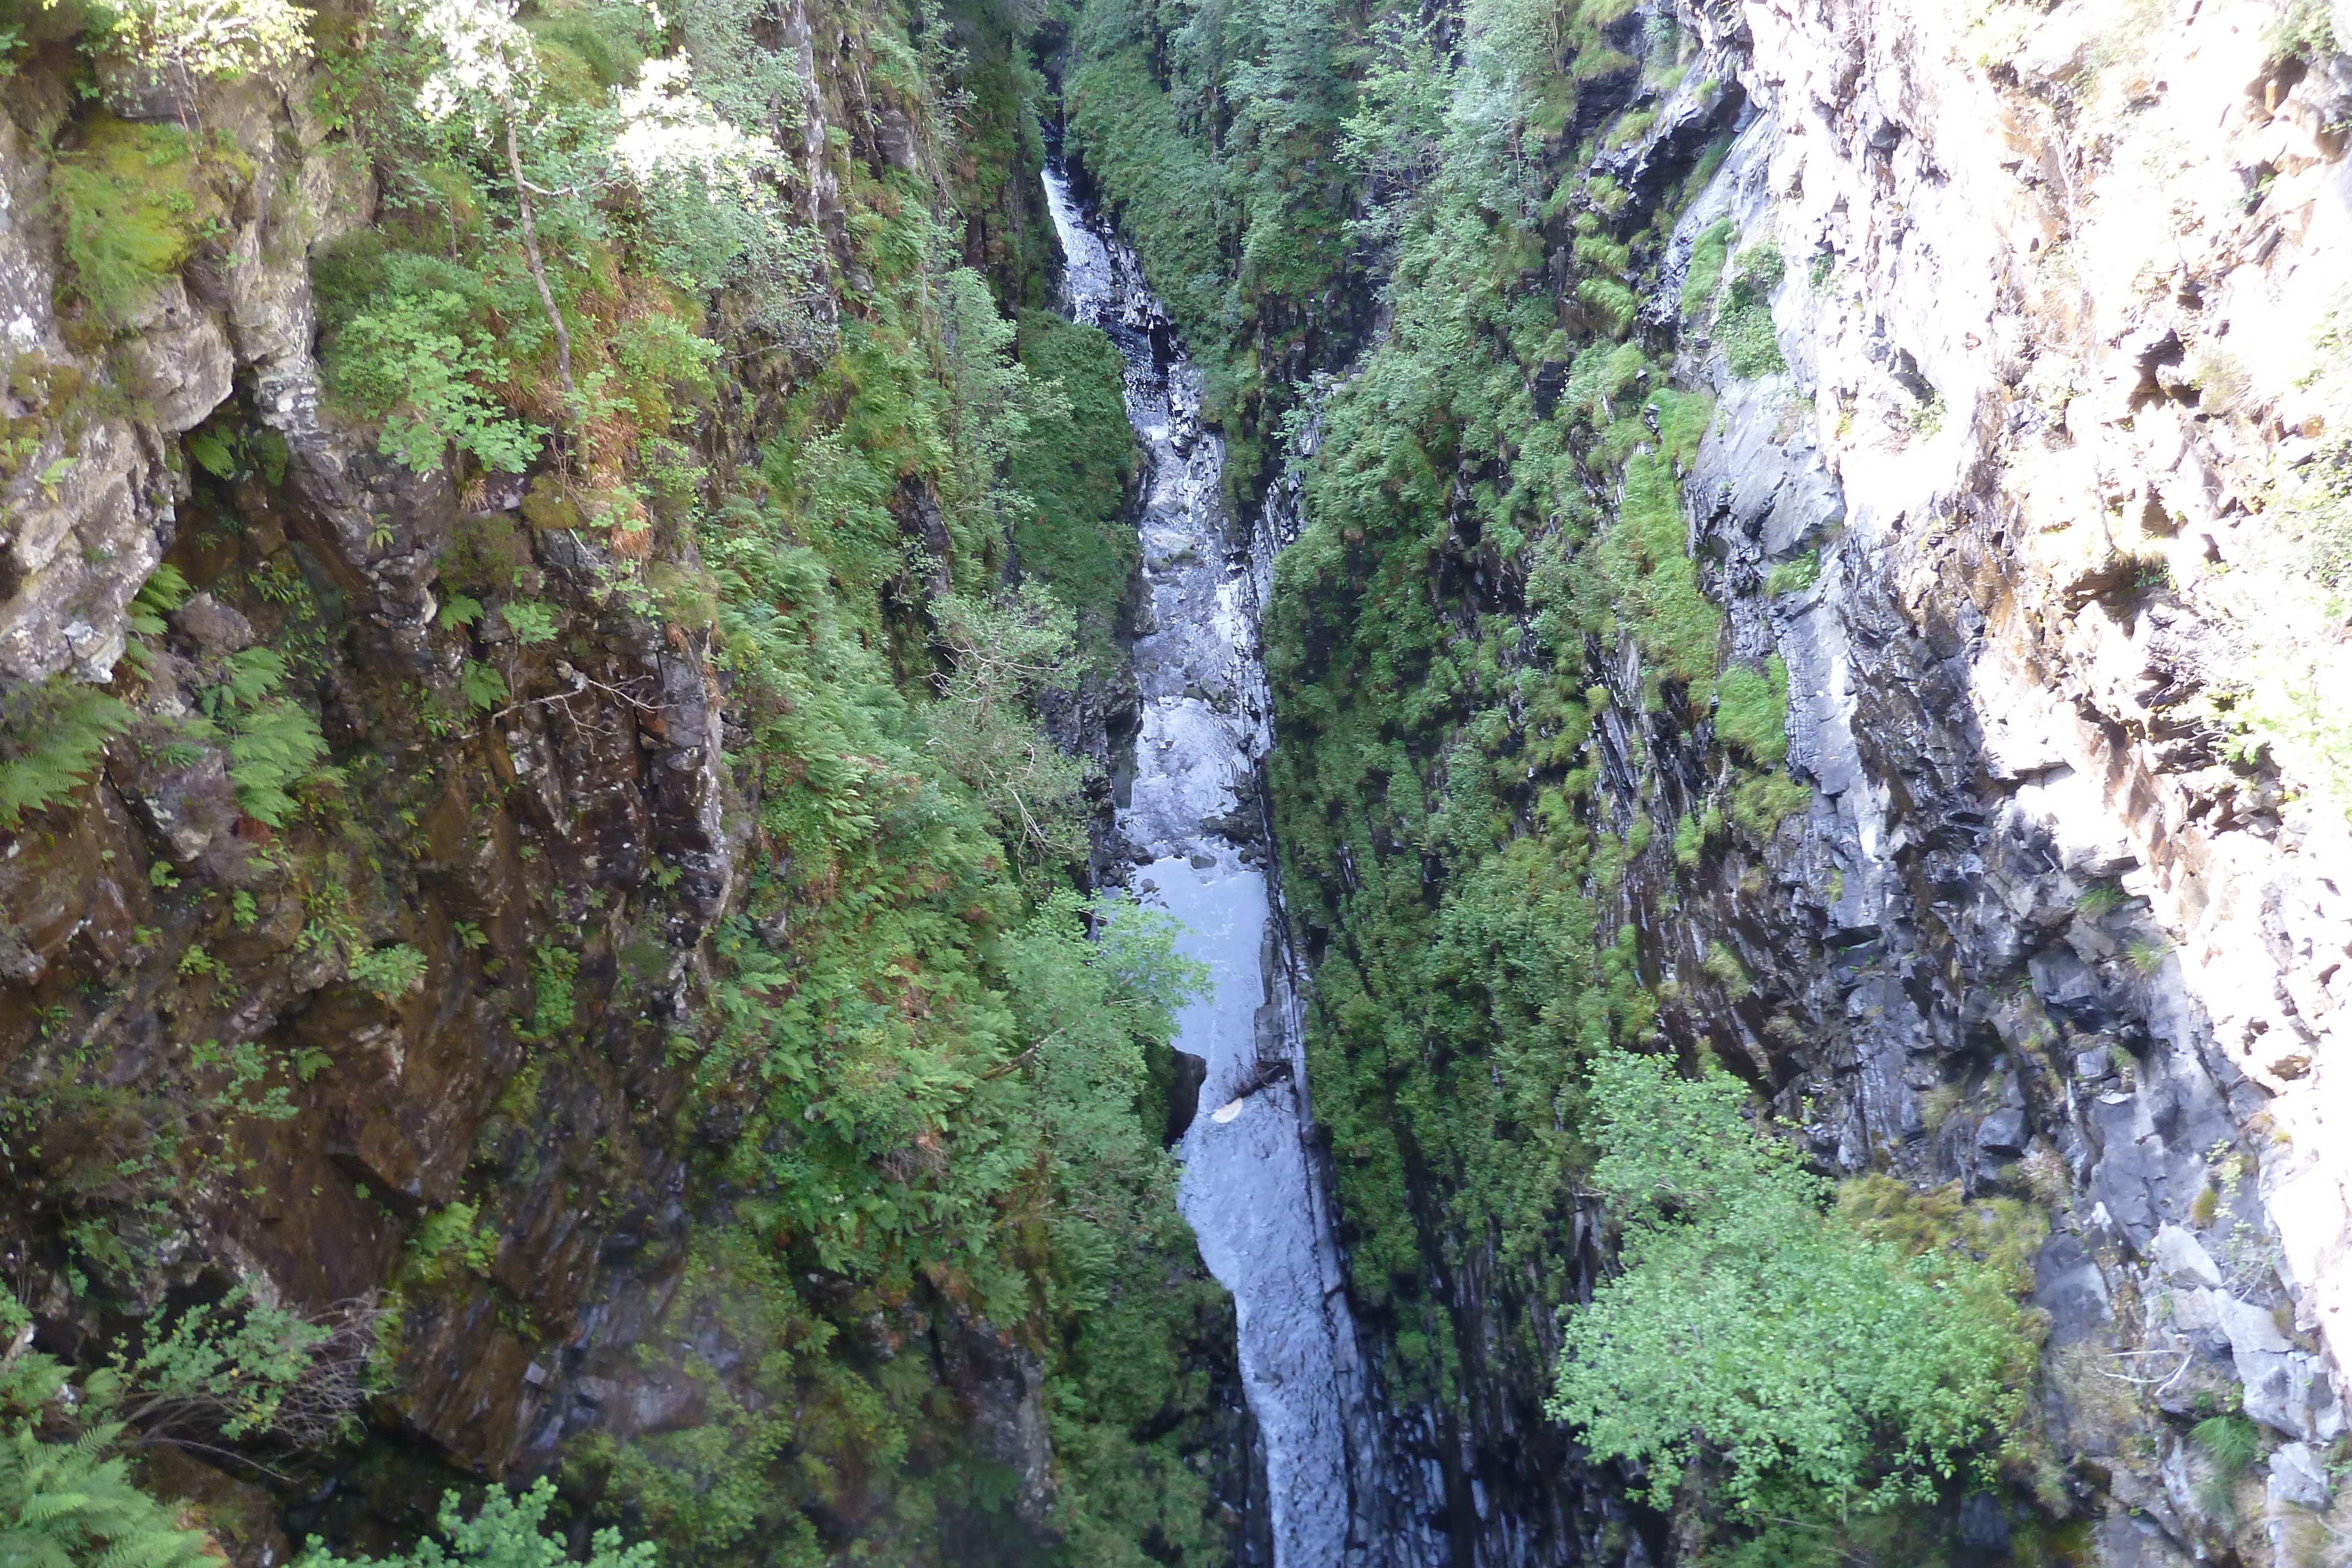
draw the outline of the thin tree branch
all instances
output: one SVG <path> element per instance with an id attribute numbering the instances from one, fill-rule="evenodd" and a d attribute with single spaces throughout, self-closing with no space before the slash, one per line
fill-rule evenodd
<path id="1" fill-rule="evenodd" d="M 521 231 L 530 270 L 555 337 L 559 380 L 565 396 L 567 419 L 576 407 L 577 396 L 571 368 L 570 336 L 549 284 L 538 239 L 530 188 L 521 172 L 514 112 L 510 108 L 505 119 L 505 147 L 511 177 L 516 183 Z"/>

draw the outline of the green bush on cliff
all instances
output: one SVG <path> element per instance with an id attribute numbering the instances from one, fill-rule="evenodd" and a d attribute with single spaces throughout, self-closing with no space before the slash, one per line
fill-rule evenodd
<path id="1" fill-rule="evenodd" d="M 1722 1073 L 1680 1081 L 1663 1059 L 1626 1054 L 1604 1058 L 1592 1075 L 1597 1145 L 1605 1151 L 1591 1173 L 1621 1228 L 1622 1272 L 1599 1286 L 1590 1305 L 1567 1312 L 1551 1416 L 1575 1424 L 1594 1455 L 1643 1465 L 1654 1504 L 1668 1507 L 1689 1463 L 1704 1452 L 1720 1465 L 1714 1494 L 1746 1518 L 1875 1510 L 1927 1498 L 1998 1443 L 2022 1414 L 2021 1390 L 2034 1345 L 2000 1271 L 1952 1252 L 1912 1254 L 1861 1233 L 1827 1208 L 1828 1185 L 1807 1172 L 1796 1145 L 1750 1128 L 1741 1115 L 1745 1087 Z"/>
<path id="2" fill-rule="evenodd" d="M 151 1444 L 215 1447 L 222 1439 L 274 1431 L 298 1443 L 324 1443 L 338 1437 L 357 1395 L 328 1354 L 338 1339 L 333 1330 L 260 1301 L 241 1286 L 222 1301 L 181 1311 L 106 1347 L 101 1366 L 82 1371 L 28 1347 L 33 1314 L 12 1295 L 0 1294 L 0 1333 L 12 1342 L 0 1366 L 0 1563 L 31 1568 L 123 1564 L 144 1568 L 202 1568 L 221 1562 L 219 1547 L 180 1510 L 158 1502 L 137 1486 L 128 1455 Z"/>
<path id="3" fill-rule="evenodd" d="M 296 1561 L 296 1568 L 567 1568 L 581 1561 L 572 1556 L 563 1534 L 548 1532 L 544 1524 L 556 1498 L 552 1482 L 542 1477 L 518 1497 L 493 1487 L 472 1519 L 465 1516 L 457 1492 L 446 1493 L 436 1523 L 448 1546 L 428 1538 L 411 1552 L 385 1558 L 342 1559 L 314 1545 Z M 620 1531 L 609 1528 L 595 1532 L 590 1543 L 587 1568 L 654 1568 L 660 1557 L 651 1542 L 624 1547 Z"/>
<path id="4" fill-rule="evenodd" d="M 383 423 L 378 449 L 420 474 L 439 468 L 452 446 L 488 466 L 519 474 L 530 465 L 546 433 L 514 415 L 484 389 L 506 381 L 514 370 L 498 352 L 482 319 L 487 305 L 482 287 L 467 271 L 431 257 L 395 254 L 382 258 L 376 287 L 358 309 L 338 323 L 324 357 L 330 389 L 356 414 Z"/>

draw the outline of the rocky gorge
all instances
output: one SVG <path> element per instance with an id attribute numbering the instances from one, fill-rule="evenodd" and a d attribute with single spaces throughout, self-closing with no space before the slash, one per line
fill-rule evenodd
<path id="1" fill-rule="evenodd" d="M 2352 976 L 2341 596 L 2352 392 L 2343 340 L 2352 14 L 2249 0 L 1340 5 L 1308 0 L 1030 7 L 784 5 L 59 5 L 0 16 L 0 318 L 7 335 L 0 950 L 11 1552 L 284 1563 L 306 1538 L 376 1558 L 496 1527 L 607 1563 L 648 1542 L 670 1563 L 2309 1563 L 2344 1559 L 2352 1197 L 2335 1022 Z"/>

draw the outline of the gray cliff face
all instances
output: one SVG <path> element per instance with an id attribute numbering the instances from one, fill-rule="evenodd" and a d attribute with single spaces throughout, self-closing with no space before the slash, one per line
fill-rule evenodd
<path id="1" fill-rule="evenodd" d="M 1635 143 L 1599 153 L 1635 229 L 1727 129 L 1729 152 L 1678 222 L 1639 320 L 1649 345 L 1673 342 L 1693 253 L 1711 230 L 1735 257 L 1778 249 L 1771 319 L 1785 370 L 1740 377 L 1703 321 L 1681 326 L 1673 380 L 1714 395 L 1715 417 L 1681 487 L 1703 587 L 1726 610 L 1727 659 L 1787 669 L 1789 768 L 1811 798 L 1762 842 L 1717 842 L 1682 887 L 1661 849 L 1635 854 L 1607 920 L 1638 924 L 1641 975 L 1685 1056 L 1713 1052 L 1762 1090 L 1821 1168 L 2046 1211 L 2032 1300 L 2048 1316 L 2027 1469 L 1946 1521 L 1965 1561 L 2004 1561 L 2032 1511 L 2074 1562 L 2341 1563 L 2352 1510 L 2331 1466 L 2352 1423 L 2344 1371 L 2352 1354 L 2352 1096 L 2336 1030 L 2352 980 L 2352 852 L 2339 744 L 2351 690 L 2326 494 L 2339 495 L 2352 399 L 2342 340 L 2352 228 L 2352 56 L 2293 47 L 2293 19 L 2264 5 L 1995 6 L 1964 16 L 1899 0 L 1674 8 L 1698 47 Z M 1397 1413 L 1391 1444 L 1429 1462 L 1425 1513 L 1446 1518 L 1455 1563 L 1652 1562 L 1689 1548 L 1655 1516 L 1628 1521 L 1612 1484 L 1533 1416 L 1549 1369 L 1507 1352 L 1511 1293 L 1474 1237 L 1442 1279 L 1465 1372 L 1446 1403 Z M 1632 642 L 1594 658 L 1613 695 L 1599 721 L 1606 820 L 1674 831 L 1730 777 L 1685 717 L 1645 709 Z M 2190 1428 L 2241 1410 L 2261 1433 L 2252 1467 L 2223 1474 Z M 1588 1269 L 1606 1267 L 1596 1207 L 1573 1230 Z M 1567 310 L 1569 264 L 1558 246 L 1549 270 Z M 1615 25 L 1669 37 L 1664 14 Z"/>
<path id="2" fill-rule="evenodd" d="M 47 200 L 46 155 L 15 120 L 0 123 L 0 328 L 12 372 L 4 412 L 19 439 L 0 489 L 0 673 L 22 682 L 68 670 L 79 679 L 102 682 L 123 653 L 126 604 L 161 559 L 186 486 L 175 443 L 230 396 L 240 373 L 258 382 L 277 419 L 315 464 L 327 456 L 315 427 L 317 379 L 308 274 L 309 247 L 366 223 L 373 203 L 368 172 L 304 112 L 305 96 L 256 82 L 205 97 L 204 114 L 257 157 L 226 235 L 137 312 L 120 363 L 109 364 L 104 344 L 69 343 L 54 306 L 58 255 Z M 18 77 L 33 122 L 62 120 L 66 107 L 56 83 Z M 163 94 L 125 103 L 126 118 L 176 125 L 192 107 L 181 95 Z M 92 406 L 83 389 L 110 380 L 122 396 Z"/>
<path id="3" fill-rule="evenodd" d="M 1817 791 L 1756 866 L 1725 865 L 1714 900 L 1661 939 L 1660 970 L 1683 988 L 1664 1021 L 1688 1040 L 1733 1034 L 1825 1166 L 2040 1197 L 2053 1213 L 2034 1298 L 2052 1318 L 2042 1365 L 2053 1509 L 2093 1520 L 2103 1562 L 2291 1561 L 2344 1521 L 2318 1457 L 2347 1430 L 2339 1369 L 2352 1345 L 2347 1135 L 2333 1029 L 2352 936 L 2340 890 L 2352 863 L 2339 798 L 2316 748 L 2278 726 L 2259 766 L 2235 743 L 2266 679 L 2322 693 L 2339 678 L 2327 601 L 2282 536 L 2280 479 L 2348 409 L 2326 404 L 2352 186 L 2336 131 L 2352 97 L 2352 61 L 2278 68 L 2269 10 L 2210 5 L 2162 19 L 2091 5 L 1961 26 L 1911 5 L 1756 5 L 1685 16 L 1750 101 L 1728 158 L 1678 227 L 1659 294 L 1666 312 L 1699 233 L 1727 216 L 1741 248 L 1776 243 L 1787 267 L 1772 307 L 1788 372 L 1739 382 L 1706 340 L 1685 341 L 1677 374 L 1718 394 L 1718 416 L 1685 483 L 1695 554 L 1731 618 L 1734 655 L 1787 662 L 1792 768 Z M 2267 1455 L 2226 1503 L 2185 1428 L 2242 1393 Z M 1757 978 L 1753 998 L 1724 996 L 1701 966 L 1718 941 Z"/>

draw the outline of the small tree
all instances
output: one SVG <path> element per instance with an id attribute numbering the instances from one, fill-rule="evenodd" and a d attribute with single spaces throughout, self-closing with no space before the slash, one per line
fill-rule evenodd
<path id="1" fill-rule="evenodd" d="M 656 198 L 669 181 L 698 182 L 709 204 L 730 202 L 782 224 L 781 210 L 755 176 L 782 158 L 772 140 L 740 130 L 691 89 L 692 63 L 683 55 L 647 59 L 635 86 L 617 89 L 605 113 L 588 127 L 589 155 L 573 162 L 571 178 L 552 186 L 534 183 L 526 173 L 522 138 L 551 127 L 541 106 L 544 85 L 528 31 L 518 22 L 516 0 L 407 0 L 403 12 L 432 61 L 415 95 L 415 109 L 430 124 L 463 120 L 479 145 L 498 147 L 515 193 L 519 231 L 532 281 L 554 338 L 559 384 L 576 418 L 580 409 L 569 330 L 551 286 L 541 241 L 534 199 L 590 200 L 620 183 Z M 662 26 L 658 11 L 647 7 L 655 26 Z"/>
<path id="2" fill-rule="evenodd" d="M 464 1518 L 457 1493 L 445 1494 L 437 1525 L 448 1546 L 428 1539 L 409 1553 L 383 1559 L 341 1559 L 313 1543 L 293 1568 L 454 1568 L 461 1563 L 478 1568 L 573 1568 L 562 1537 L 544 1532 L 543 1524 L 556 1496 L 552 1482 L 542 1477 L 518 1499 L 494 1488 L 472 1520 Z M 657 1552 L 649 1542 L 624 1548 L 618 1530 L 607 1528 L 594 1534 L 586 1568 L 654 1568 Z"/>
<path id="3" fill-rule="evenodd" d="M 308 26 L 312 12 L 288 0 L 125 0 L 108 8 L 107 41 L 143 67 L 196 77 L 230 78 L 295 64 L 309 48 Z M 53 8 L 58 0 L 45 0 L 45 8 Z"/>

